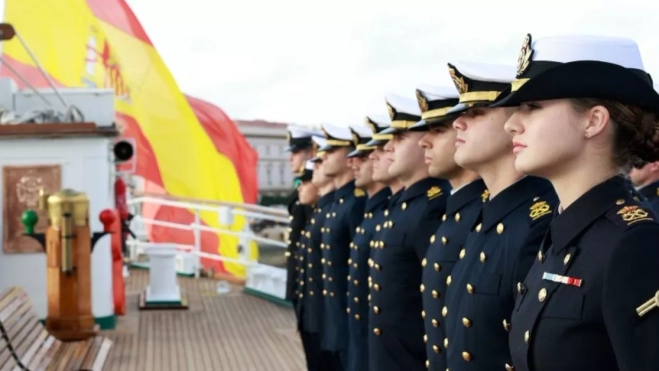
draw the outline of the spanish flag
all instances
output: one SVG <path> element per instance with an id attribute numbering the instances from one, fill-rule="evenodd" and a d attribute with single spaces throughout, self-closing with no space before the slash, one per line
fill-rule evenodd
<path id="1" fill-rule="evenodd" d="M 5 22 L 12 24 L 58 87 L 115 88 L 116 121 L 122 131 L 122 136 L 136 139 L 137 175 L 146 179 L 146 191 L 181 197 L 234 202 L 255 202 L 257 193 L 256 172 L 257 155 L 224 112 L 209 103 L 183 94 L 137 19 L 124 0 L 5 0 Z M 18 39 L 2 43 L 3 60 L 21 73 L 24 78 L 37 87 L 49 87 Z M 238 257 L 238 238 L 207 232 L 202 232 L 202 251 L 233 258 Z M 152 206 L 145 209 L 148 218 L 185 224 L 194 222 L 193 210 Z M 191 231 L 154 227 L 150 229 L 150 240 L 157 242 L 172 242 L 191 245 L 194 237 Z M 201 220 L 206 226 L 241 231 L 247 221 L 236 217 L 232 226 L 220 226 L 217 213 L 201 212 Z M 204 267 L 241 277 L 245 275 L 243 266 L 202 259 Z M 10 70 L 0 69 L 1 75 L 12 77 Z M 257 251 L 250 246 L 253 258 Z"/>

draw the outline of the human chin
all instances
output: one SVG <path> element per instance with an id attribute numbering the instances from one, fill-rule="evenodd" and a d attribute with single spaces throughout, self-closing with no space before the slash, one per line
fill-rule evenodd
<path id="1" fill-rule="evenodd" d="M 535 152 L 533 147 L 527 147 L 516 153 L 514 164 L 515 170 L 520 173 L 530 175 L 540 176 L 545 172 L 544 170 L 551 166 L 551 163 L 556 163 L 558 158 L 555 156 L 540 152 Z"/>
<path id="2" fill-rule="evenodd" d="M 470 152 L 466 145 L 463 144 L 463 145 L 457 148 L 454 155 L 454 159 L 456 163 L 457 164 L 462 167 L 468 168 L 468 167 L 470 163 Z"/>

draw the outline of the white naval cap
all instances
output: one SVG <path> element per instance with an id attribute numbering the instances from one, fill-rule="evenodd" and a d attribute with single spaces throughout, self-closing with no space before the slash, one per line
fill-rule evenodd
<path id="1" fill-rule="evenodd" d="M 382 115 L 378 114 L 373 114 L 371 115 L 367 115 L 365 121 L 366 125 L 370 126 L 373 131 L 373 126 L 371 124 L 375 125 L 376 129 L 374 132 L 376 132 L 390 126 L 391 124 L 391 120 L 389 116 Z"/>
<path id="2" fill-rule="evenodd" d="M 317 130 L 312 129 L 307 127 L 296 125 L 288 125 L 287 130 L 287 139 L 289 146 L 286 150 L 289 151 L 295 151 L 305 149 L 310 147 L 312 143 L 311 138 L 314 135 L 322 135 L 322 133 Z"/>
<path id="3" fill-rule="evenodd" d="M 515 66 L 466 61 L 456 61 L 458 62 L 448 64 L 449 73 L 459 94 L 459 104 L 449 111 L 448 114 L 459 114 L 474 106 L 489 106 L 498 98 L 502 91 L 506 90 L 511 82 L 515 79 L 516 71 Z"/>
<path id="4" fill-rule="evenodd" d="M 374 134 L 372 128 L 368 125 L 353 125 L 349 128 L 353 131 L 355 137 L 354 142 L 356 149 L 350 153 L 349 153 L 347 157 L 356 157 L 366 153 L 376 148 L 373 146 L 367 146 L 367 144 L 372 138 Z"/>
<path id="5" fill-rule="evenodd" d="M 433 101 L 449 99 L 454 99 L 459 98 L 458 92 L 454 86 L 448 87 L 422 84 L 417 87 L 417 96 L 420 95 L 424 96 L 428 101 Z"/>
<path id="6" fill-rule="evenodd" d="M 317 136 L 315 134 L 312 138 L 313 142 L 319 147 L 317 148 L 321 148 L 327 145 L 327 141 L 325 137 L 323 136 Z"/>
<path id="7" fill-rule="evenodd" d="M 638 45 L 635 41 L 627 38 L 587 35 L 567 35 L 546 37 L 533 40 L 530 34 L 526 35 L 518 60 L 517 71 L 517 79 L 512 84 L 512 93 L 528 80 L 560 64 L 578 61 L 597 61 L 615 64 L 628 69 L 645 70 Z"/>
<path id="8" fill-rule="evenodd" d="M 350 129 L 354 131 L 361 139 L 370 138 L 372 137 L 374 133 L 373 134 L 372 128 L 369 127 L 364 125 L 352 125 L 351 124 Z"/>
<path id="9" fill-rule="evenodd" d="M 426 85 L 421 85 L 417 87 L 416 92 L 417 100 L 422 113 L 421 115 L 422 121 L 429 120 L 433 120 L 437 121 L 446 116 L 450 109 L 459 103 L 459 94 L 455 87 L 456 86 L 449 87 Z M 414 128 L 418 129 L 422 123 L 419 121 L 419 125 L 415 125 Z"/>
<path id="10" fill-rule="evenodd" d="M 315 135 L 322 135 L 322 133 L 315 129 L 297 125 L 288 125 L 287 130 L 291 138 L 309 138 Z"/>
<path id="11" fill-rule="evenodd" d="M 312 139 L 315 145 L 317 146 L 318 150 L 315 157 L 310 160 L 312 163 L 321 162 L 322 160 L 322 155 L 325 150 L 327 146 L 327 139 L 323 136 L 319 136 L 313 135 Z"/>
<path id="12" fill-rule="evenodd" d="M 392 134 L 397 132 L 406 130 L 410 127 L 418 122 L 421 118 L 421 112 L 417 100 L 399 95 L 395 94 L 386 94 L 385 99 L 391 121 L 390 128 L 386 129 L 383 133 Z"/>
<path id="13" fill-rule="evenodd" d="M 388 129 L 391 125 L 391 120 L 389 116 L 375 114 L 371 115 L 367 115 L 365 121 L 366 125 L 370 127 L 373 133 L 372 140 L 366 143 L 366 146 L 373 148 L 384 144 L 390 140 L 394 136 L 391 134 L 383 134 L 384 131 Z"/>
<path id="14" fill-rule="evenodd" d="M 321 125 L 326 141 L 326 146 L 320 148 L 321 151 L 326 151 L 332 148 L 339 147 L 345 147 L 354 145 L 353 140 L 353 135 L 349 127 L 343 126 L 334 125 L 329 123 L 325 123 Z"/>
<path id="15" fill-rule="evenodd" d="M 582 35 L 553 36 L 533 40 L 531 34 L 526 34 L 517 61 L 516 80 L 510 84 L 509 92 L 499 99 L 495 106 L 517 106 L 523 102 L 556 99 L 596 98 L 613 100 L 642 107 L 656 112 L 659 111 L 659 96 L 652 86 L 652 80 L 645 70 L 639 48 L 634 40 L 617 37 Z"/>

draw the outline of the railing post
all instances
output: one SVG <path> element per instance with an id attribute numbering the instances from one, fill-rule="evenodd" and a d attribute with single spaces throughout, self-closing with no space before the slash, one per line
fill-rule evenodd
<path id="1" fill-rule="evenodd" d="M 196 279 L 200 277 L 200 270 L 201 266 L 200 262 L 201 258 L 199 253 L 201 252 L 201 230 L 198 228 L 201 223 L 200 210 L 195 208 L 194 217 L 194 222 L 195 224 L 193 228 L 194 242 L 195 267 L 195 271 L 194 275 Z"/>
<path id="2" fill-rule="evenodd" d="M 251 246 L 251 242 L 252 242 L 251 238 L 245 236 L 240 238 L 240 243 L 243 247 L 243 249 L 241 253 L 241 258 L 245 261 L 252 261 L 250 260 Z M 247 222 L 243 227 L 243 233 L 247 234 L 251 234 L 252 233 L 249 227 Z"/>

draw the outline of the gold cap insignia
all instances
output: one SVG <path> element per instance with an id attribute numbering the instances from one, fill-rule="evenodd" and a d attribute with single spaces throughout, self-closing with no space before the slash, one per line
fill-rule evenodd
<path id="1" fill-rule="evenodd" d="M 635 223 L 642 220 L 653 220 L 649 216 L 648 212 L 636 205 L 632 205 L 630 206 L 626 206 L 621 209 L 617 212 L 628 225 Z"/>
<path id="2" fill-rule="evenodd" d="M 286 141 L 289 142 L 291 141 L 292 135 L 291 137 L 291 132 L 289 131 L 287 131 L 286 136 Z"/>
<path id="3" fill-rule="evenodd" d="M 525 38 L 518 58 L 517 69 L 517 78 L 520 78 L 529 66 L 532 56 L 534 52 L 531 47 L 532 39 L 531 34 L 527 34 Z"/>
<path id="4" fill-rule="evenodd" d="M 552 211 L 550 205 L 545 201 L 539 201 L 535 203 L 530 207 L 530 213 L 529 215 L 533 221 L 543 216 L 551 213 Z"/>
<path id="5" fill-rule="evenodd" d="M 355 188 L 354 192 L 354 196 L 357 197 L 361 197 L 365 196 L 365 191 L 359 188 Z"/>
<path id="6" fill-rule="evenodd" d="M 428 110 L 428 103 L 426 98 L 422 93 L 421 91 L 417 90 L 416 91 L 416 95 L 419 106 L 421 110 L 421 112 L 427 112 Z"/>
<path id="7" fill-rule="evenodd" d="M 353 131 L 351 130 L 353 144 L 356 146 L 359 144 L 360 140 L 359 136 Z"/>
<path id="8" fill-rule="evenodd" d="M 467 83 L 465 81 L 463 76 L 457 71 L 453 65 L 449 64 L 449 73 L 459 93 L 459 94 L 463 94 L 467 92 L 469 87 Z"/>
<path id="9" fill-rule="evenodd" d="M 395 109 L 388 103 L 387 102 L 387 107 L 389 115 L 391 120 L 393 120 L 395 116 Z"/>
<path id="10" fill-rule="evenodd" d="M 377 133 L 378 129 L 377 125 L 376 124 L 369 121 L 368 123 L 367 121 L 367 125 L 371 130 L 373 134 Z"/>
<path id="11" fill-rule="evenodd" d="M 440 187 L 438 186 L 432 186 L 427 192 L 428 199 L 432 199 L 437 197 L 442 194 L 442 191 Z"/>
<path id="12" fill-rule="evenodd" d="M 483 203 L 488 201 L 489 199 L 490 193 L 488 189 L 485 189 L 481 195 L 481 198 Z"/>

